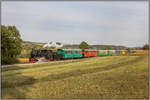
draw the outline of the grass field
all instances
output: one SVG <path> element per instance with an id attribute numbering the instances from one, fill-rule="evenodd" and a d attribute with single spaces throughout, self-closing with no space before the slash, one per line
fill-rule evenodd
<path id="1" fill-rule="evenodd" d="M 29 63 L 29 58 L 17 58 L 17 59 L 19 62 L 20 63 Z"/>
<path id="2" fill-rule="evenodd" d="M 37 65 L 15 66 L 2 68 L 2 98 L 149 98 L 148 93 L 148 66 L 148 56 L 108 56 L 106 57 L 98 57 L 81 59 L 61 61 L 56 61 Z"/>

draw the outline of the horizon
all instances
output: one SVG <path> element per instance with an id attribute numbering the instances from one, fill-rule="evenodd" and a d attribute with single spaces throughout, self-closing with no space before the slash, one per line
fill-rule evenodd
<path id="1" fill-rule="evenodd" d="M 142 48 L 142 46 L 130 47 L 129 47 L 122 45 L 115 45 L 103 44 L 87 44 L 90 45 L 95 45 L 108 46 L 120 46 L 128 48 Z M 25 42 L 29 42 L 38 43 L 47 44 L 49 42 L 40 42 L 28 41 L 22 41 Z M 62 43 L 58 41 L 60 43 L 64 45 L 80 45 L 80 43 L 78 44 L 74 44 Z M 58 42 L 56 41 L 49 41 L 52 42 Z M 86 42 L 86 41 L 85 40 L 85 42 Z"/>
<path id="2" fill-rule="evenodd" d="M 68 44 L 79 44 L 83 41 L 86 41 L 90 45 L 113 45 L 131 47 L 141 47 L 146 44 L 148 44 L 149 35 L 148 30 L 148 2 L 144 1 L 138 2 L 133 2 L 123 1 L 125 2 L 118 1 L 114 2 L 110 1 L 109 2 L 95 1 L 88 2 L 84 1 L 80 2 L 75 1 L 69 2 L 70 1 L 63 2 L 59 1 L 59 2 L 19 2 L 2 1 L 2 24 L 6 26 L 11 25 L 15 25 L 20 32 L 22 40 L 27 41 L 43 42 L 48 43 L 46 42 L 54 41 L 63 43 Z"/>

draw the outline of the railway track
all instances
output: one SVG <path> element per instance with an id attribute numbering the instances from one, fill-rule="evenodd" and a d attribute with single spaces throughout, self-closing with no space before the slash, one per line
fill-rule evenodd
<path id="1" fill-rule="evenodd" d="M 37 64 L 50 63 L 48 62 L 36 62 L 34 63 L 25 63 L 13 64 L 5 65 L 1 65 L 1 67 L 7 67 L 16 66 L 20 66 L 33 65 Z"/>
<path id="2" fill-rule="evenodd" d="M 5 65 L 1 65 L 1 67 L 6 67 L 17 66 L 21 66 L 32 65 L 41 64 L 53 62 L 57 62 L 55 61 L 44 61 L 40 60 L 34 63 L 29 63 L 31 62 L 25 63 L 13 64 Z M 74 59 L 65 59 L 63 60 L 58 60 L 62 62 L 69 60 L 76 60 Z M 77 58 L 80 59 L 82 58 Z"/>

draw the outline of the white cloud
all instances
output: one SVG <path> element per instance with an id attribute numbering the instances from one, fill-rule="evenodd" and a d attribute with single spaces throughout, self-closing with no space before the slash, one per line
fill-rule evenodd
<path id="1" fill-rule="evenodd" d="M 85 32 L 87 34 L 86 38 L 90 41 L 92 42 L 93 40 L 98 41 L 100 40 L 95 36 L 94 35 L 99 35 L 100 32 L 101 41 L 104 41 L 102 37 L 107 37 L 110 39 L 105 38 L 105 43 L 115 43 L 113 44 L 122 43 L 126 43 L 122 41 L 128 40 L 131 41 L 136 41 L 136 43 L 127 42 L 127 45 L 132 46 L 142 45 L 143 43 L 148 42 L 148 2 L 92 2 L 74 2 L 57 2 L 59 3 L 53 2 L 46 3 L 38 2 L 2 2 L 2 24 L 9 25 L 15 25 L 18 27 L 22 34 L 23 39 L 25 40 L 38 41 L 37 38 L 39 37 L 41 41 L 47 40 L 49 35 L 50 37 L 49 39 L 53 39 L 51 36 L 52 34 L 56 39 L 61 40 L 59 36 L 57 38 L 58 33 L 64 34 L 64 39 L 66 35 L 67 36 L 72 36 L 76 37 L 75 40 L 80 41 L 85 36 Z M 77 36 L 81 33 L 81 38 Z M 95 34 L 92 36 L 90 33 Z M 33 40 L 33 37 L 37 37 L 35 38 Z M 116 38 L 117 40 L 119 42 L 116 42 Z M 137 41 L 142 40 L 139 42 Z M 45 34 L 45 36 L 42 35 Z M 77 7 L 79 8 L 74 8 Z M 78 35 L 73 35 L 76 34 Z"/>

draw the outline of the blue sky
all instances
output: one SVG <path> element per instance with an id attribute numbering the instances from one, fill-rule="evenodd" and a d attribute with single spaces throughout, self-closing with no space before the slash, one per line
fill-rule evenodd
<path id="1" fill-rule="evenodd" d="M 73 1 L 69 2 L 65 1 L 61 2 L 56 2 L 52 1 L 48 2 L 18 2 L 2 1 L 2 25 L 15 25 L 19 30 L 21 34 L 22 39 L 26 41 L 43 42 L 54 41 L 58 41 L 63 43 L 72 44 L 78 44 L 84 40 L 90 44 L 113 45 L 121 45 L 130 47 L 141 46 L 147 43 L 149 38 L 148 27 L 148 2 L 144 1 L 138 2 L 120 2 L 114 1 L 116 2 L 88 1 L 84 2 L 78 1 Z"/>

